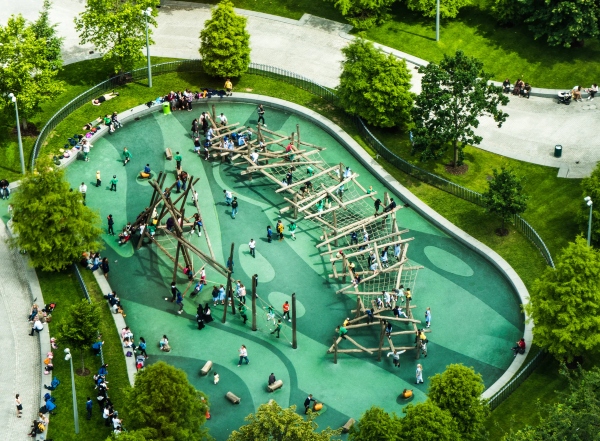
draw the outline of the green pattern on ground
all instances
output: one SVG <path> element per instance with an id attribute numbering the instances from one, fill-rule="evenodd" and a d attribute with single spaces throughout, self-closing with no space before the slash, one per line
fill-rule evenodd
<path id="1" fill-rule="evenodd" d="M 284 199 L 273 192 L 273 184 L 255 175 L 253 182 L 240 177 L 238 168 L 200 160 L 193 152 L 188 129 L 193 118 L 209 107 L 197 105 L 193 112 L 157 113 L 128 124 L 111 136 L 95 141 L 89 162 L 78 161 L 68 168 L 68 178 L 75 189 L 82 181 L 91 182 L 97 169 L 101 170 L 105 185 L 116 172 L 120 180 L 117 193 L 88 184 L 88 205 L 98 209 L 102 218 L 113 213 L 117 232 L 127 221 L 133 221 L 149 202 L 152 188 L 139 182 L 128 186 L 147 162 L 155 172 L 165 169 L 169 173 L 165 186 L 173 182 L 175 163 L 163 159 L 166 146 L 182 153 L 184 170 L 200 180 L 196 186 L 203 218 L 217 260 L 224 264 L 233 241 L 237 247 L 234 277 L 250 288 L 252 274 L 259 274 L 256 333 L 229 309 L 226 323 L 221 324 L 222 306 L 213 307 L 214 322 L 198 332 L 194 318 L 198 303 L 211 302 L 212 285 L 226 280 L 207 267 L 208 285 L 195 299 L 185 298 L 184 313 L 178 316 L 176 306 L 169 302 L 173 263 L 151 243 L 130 254 L 137 240 L 120 248 L 113 237 L 104 237 L 108 244 L 104 253 L 111 261 L 110 283 L 123 300 L 129 326 L 149 342 L 150 362 L 162 359 L 185 370 L 193 384 L 210 395 L 212 419 L 207 423 L 215 439 L 224 439 L 260 404 L 274 398 L 282 405 L 300 405 L 308 392 L 325 402 L 328 410 L 317 419 L 320 426 L 340 427 L 350 416 L 356 419 L 373 404 L 401 413 L 397 397 L 404 388 L 415 389 L 415 402 L 424 401 L 429 377 L 452 363 L 464 363 L 482 374 L 487 387 L 499 378 L 512 361 L 511 345 L 522 335 L 523 321 L 516 295 L 508 283 L 488 261 L 438 230 L 409 208 L 399 211 L 398 226 L 412 230 L 405 237 L 415 237 L 408 251 L 411 262 L 426 266 L 418 275 L 414 289 L 415 318 L 422 318 L 428 306 L 433 314 L 428 357 L 417 361 L 410 351 L 402 356 L 402 367 L 396 370 L 388 357 L 377 363 L 375 354 L 340 355 L 337 365 L 326 352 L 332 341 L 333 329 L 355 308 L 355 296 L 334 294 L 341 286 L 327 277 L 331 265 L 314 246 L 322 232 L 311 222 L 299 222 L 296 241 L 291 240 L 287 230 L 288 218 L 283 219 L 286 230 L 284 241 L 266 242 L 266 226 L 275 224 Z M 267 108 L 266 119 L 269 129 L 290 134 L 300 123 L 302 140 L 328 148 L 321 155 L 329 163 L 343 162 L 360 175 L 359 180 L 364 187 L 372 186 L 382 195 L 386 188 L 327 133 L 297 116 Z M 298 349 L 292 349 L 289 322 L 284 321 L 280 339 L 271 334 L 273 322 L 267 322 L 265 309 L 271 302 L 280 316 L 282 303 L 294 292 L 298 302 Z M 225 113 L 229 120 L 249 125 L 257 124 L 254 105 L 219 103 L 216 111 Z M 378 343 L 377 329 L 362 328 L 353 334 L 360 343 L 374 348 Z M 224 201 L 223 188 L 232 189 L 241 205 L 235 220 Z M 222 381 L 214 386 L 211 376 L 199 377 L 199 369 L 210 358 Z M 284 389 L 268 395 L 265 386 L 271 372 L 284 381 Z M 248 346 L 250 365 L 237 368 L 237 351 L 241 344 Z M 174 349 L 170 354 L 160 353 L 154 345 L 166 333 Z M 414 370 L 418 361 L 424 365 L 426 384 L 414 387 Z M 124 145 L 133 153 L 133 159 L 125 168 L 119 160 Z M 228 390 L 243 398 L 240 406 L 233 406 L 223 397 Z M 205 236 L 191 235 L 189 240 L 208 253 Z M 178 287 L 189 294 L 191 287 L 182 273 L 177 274 Z M 249 257 L 247 245 L 251 237 L 257 241 L 257 259 Z M 176 245 L 163 236 L 157 239 L 174 255 Z M 412 345 L 412 336 L 406 334 L 404 341 L 398 340 L 402 345 Z M 186 202 L 186 217 L 193 213 L 193 204 Z M 410 329 L 401 323 L 393 331 Z M 375 392 L 372 386 L 386 384 Z M 347 341 L 339 347 L 349 348 Z"/>

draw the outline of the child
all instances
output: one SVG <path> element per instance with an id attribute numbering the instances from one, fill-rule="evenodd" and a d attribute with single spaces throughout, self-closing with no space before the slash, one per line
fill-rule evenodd
<path id="1" fill-rule="evenodd" d="M 101 174 L 99 170 L 96 173 L 96 187 L 100 187 L 101 185 Z"/>
<path id="2" fill-rule="evenodd" d="M 272 241 L 272 231 L 271 226 L 267 226 L 267 237 L 268 243 L 271 243 Z"/>
<path id="3" fill-rule="evenodd" d="M 216 386 L 219 382 L 219 374 L 215 372 L 214 375 L 213 380 L 214 378 L 214 383 Z"/>
<path id="4" fill-rule="evenodd" d="M 267 311 L 267 321 L 273 320 L 273 323 L 276 324 L 274 310 L 272 306 L 268 306 Z"/>
<path id="5" fill-rule="evenodd" d="M 290 233 L 293 240 L 296 240 L 295 233 L 297 226 L 295 222 L 293 220 L 292 222 L 289 226 Z"/>

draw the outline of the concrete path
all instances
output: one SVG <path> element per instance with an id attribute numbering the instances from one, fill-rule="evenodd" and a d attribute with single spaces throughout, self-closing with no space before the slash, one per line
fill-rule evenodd
<path id="1" fill-rule="evenodd" d="M 7 242 L 8 234 L 4 223 L 0 221 L 0 281 L 0 335 L 2 335 L 2 355 L 0 359 L 0 410 L 0 440 L 22 440 L 29 439 L 26 434 L 30 431 L 31 422 L 36 418 L 40 403 L 42 369 L 40 357 L 40 338 L 48 339 L 46 328 L 40 335 L 30 336 L 31 326 L 27 319 L 33 299 L 29 284 L 30 271 L 22 256 L 15 250 L 9 248 Z M 22 418 L 16 418 L 15 396 L 18 392 L 24 408 Z M 39 292 L 39 284 L 32 290 Z M 39 298 L 39 304 L 43 305 L 43 299 Z M 37 278 L 32 282 L 37 284 Z"/>
<path id="2" fill-rule="evenodd" d="M 596 101 L 573 102 L 570 106 L 558 105 L 554 99 L 534 97 L 527 99 L 512 98 L 506 110 L 511 115 L 502 128 L 498 129 L 491 119 L 483 117 L 477 133 L 484 138 L 480 148 L 509 157 L 538 164 L 559 168 L 559 176 L 574 178 L 587 176 L 600 158 L 600 141 L 596 136 L 596 122 L 600 114 Z M 248 30 L 251 35 L 252 61 L 295 72 L 327 87 L 334 87 L 338 84 L 342 58 L 341 50 L 353 37 L 347 34 L 349 26 L 305 14 L 299 21 L 250 11 L 237 10 L 248 18 Z M 199 34 L 204 22 L 210 15 L 210 6 L 201 4 L 164 0 L 158 19 L 158 28 L 153 31 L 155 43 L 151 48 L 152 55 L 181 58 L 198 58 Z M 85 8 L 85 0 L 61 0 L 54 3 L 50 19 L 58 25 L 58 33 L 64 37 L 64 58 L 67 63 L 99 56 L 91 47 L 80 46 L 73 24 L 73 18 Z M 0 22 L 4 24 L 11 13 L 21 12 L 26 18 L 35 20 L 44 0 L 22 0 L 11 3 L 0 11 Z M 425 61 L 385 47 L 379 46 L 385 51 L 407 59 L 413 74 L 413 91 L 420 91 L 420 78 L 414 68 Z M 559 159 L 553 157 L 554 147 L 557 143 L 563 146 L 563 156 Z"/>

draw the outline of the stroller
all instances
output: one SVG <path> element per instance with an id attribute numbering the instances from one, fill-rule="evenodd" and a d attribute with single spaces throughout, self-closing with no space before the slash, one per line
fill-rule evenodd
<path id="1" fill-rule="evenodd" d="M 558 99 L 557 103 L 560 104 L 570 105 L 572 98 L 570 91 L 565 91 L 567 92 L 558 92 Z"/>

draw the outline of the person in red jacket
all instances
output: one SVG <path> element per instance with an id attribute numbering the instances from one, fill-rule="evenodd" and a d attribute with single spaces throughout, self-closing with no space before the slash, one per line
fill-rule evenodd
<path id="1" fill-rule="evenodd" d="M 290 306 L 288 301 L 285 301 L 282 308 L 283 308 L 283 318 L 286 319 L 291 322 L 290 316 L 289 312 Z"/>
<path id="2" fill-rule="evenodd" d="M 524 338 L 521 338 L 517 343 L 516 341 L 516 346 L 512 348 L 512 349 L 516 358 L 517 354 L 523 354 L 525 353 L 526 345 Z"/>

